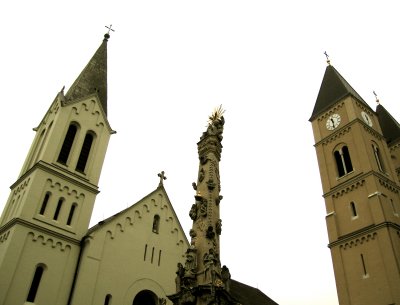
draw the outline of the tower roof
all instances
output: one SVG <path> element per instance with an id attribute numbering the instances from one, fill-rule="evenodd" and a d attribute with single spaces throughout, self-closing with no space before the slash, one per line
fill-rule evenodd
<path id="1" fill-rule="evenodd" d="M 72 85 L 65 96 L 67 104 L 77 99 L 83 98 L 95 93 L 97 93 L 104 111 L 107 115 L 107 42 L 110 36 L 107 32 L 104 36 L 103 41 L 93 56 Z"/>
<path id="2" fill-rule="evenodd" d="M 318 95 L 310 120 L 310 121 L 330 107 L 338 101 L 348 95 L 350 95 L 354 97 L 361 102 L 363 102 L 369 109 L 369 107 L 366 103 L 361 97 L 351 86 L 340 74 L 332 65 L 328 65 L 326 69 Z"/>
<path id="3" fill-rule="evenodd" d="M 376 113 L 378 117 L 379 123 L 381 127 L 383 135 L 386 139 L 387 143 L 389 144 L 395 141 L 400 138 L 400 125 L 387 110 L 380 104 L 379 103 L 376 109 Z"/>

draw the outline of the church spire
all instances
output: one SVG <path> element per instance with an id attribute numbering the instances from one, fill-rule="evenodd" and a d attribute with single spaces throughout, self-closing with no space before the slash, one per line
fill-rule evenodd
<path id="1" fill-rule="evenodd" d="M 330 64 L 329 57 L 327 57 L 327 65 L 321 86 L 318 95 L 310 120 L 311 121 L 320 114 L 325 111 L 347 95 L 351 95 L 364 104 L 369 108 L 369 107 L 363 99 L 341 75 L 334 67 Z"/>
<path id="2" fill-rule="evenodd" d="M 66 98 L 66 104 L 70 103 L 74 101 L 88 96 L 92 94 L 97 94 L 105 114 L 107 114 L 107 42 L 110 37 L 109 33 L 111 29 L 111 25 L 107 34 L 105 34 L 103 41 L 91 59 L 70 88 L 65 96 Z"/>

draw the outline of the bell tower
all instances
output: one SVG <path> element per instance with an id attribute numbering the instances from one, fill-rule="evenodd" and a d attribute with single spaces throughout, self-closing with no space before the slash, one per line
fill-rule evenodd
<path id="1" fill-rule="evenodd" d="M 400 304 L 400 225 L 399 214 L 400 208 L 399 181 L 393 161 L 393 154 L 389 148 L 387 136 L 381 125 L 383 118 L 382 110 L 374 111 L 328 61 L 328 63 L 310 121 L 312 124 L 324 198 L 326 207 L 326 221 L 331 253 L 340 305 L 355 305 Z M 394 129 L 400 129 L 396 121 Z"/>
<path id="2" fill-rule="evenodd" d="M 107 121 L 107 42 L 110 36 L 106 34 L 100 46 L 66 94 L 63 89 L 59 92 L 45 115 L 35 130 L 36 134 L 18 179 L 11 185 L 11 192 L 0 220 L 0 294 L 0 304 L 67 304 L 79 255 L 81 238 L 86 234 L 98 189 L 98 183 L 110 136 L 114 132 Z"/>

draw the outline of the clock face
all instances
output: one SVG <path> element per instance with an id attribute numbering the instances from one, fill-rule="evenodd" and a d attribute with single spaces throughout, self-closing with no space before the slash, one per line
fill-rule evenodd
<path id="1" fill-rule="evenodd" d="M 372 124 L 372 120 L 367 113 L 363 111 L 362 113 L 361 111 L 361 115 L 364 121 L 368 126 L 372 127 L 373 123 Z"/>
<path id="2" fill-rule="evenodd" d="M 329 117 L 326 122 L 326 128 L 329 130 L 333 130 L 338 127 L 341 121 L 341 118 L 339 114 L 334 114 L 330 116 Z"/>

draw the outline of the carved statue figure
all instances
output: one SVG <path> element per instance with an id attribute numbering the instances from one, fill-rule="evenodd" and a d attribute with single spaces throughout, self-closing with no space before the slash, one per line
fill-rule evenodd
<path id="1" fill-rule="evenodd" d="M 196 249 L 193 247 L 189 247 L 186 252 L 186 256 L 184 276 L 186 278 L 195 278 L 195 273 L 197 266 L 196 257 L 196 253 L 195 255 Z"/>
<path id="2" fill-rule="evenodd" d="M 216 224 L 216 233 L 219 235 L 221 235 L 222 229 L 222 220 L 220 219 L 219 218 Z"/>
<path id="3" fill-rule="evenodd" d="M 190 210 L 189 215 L 190 217 L 193 221 L 197 219 L 197 205 L 195 204 L 193 204 Z"/>
<path id="4" fill-rule="evenodd" d="M 213 239 L 215 237 L 215 233 L 213 227 L 211 226 L 209 226 L 206 233 L 206 237 L 210 239 Z"/>
<path id="5" fill-rule="evenodd" d="M 182 264 L 180 263 L 177 264 L 177 268 L 176 275 L 177 275 L 175 279 L 176 286 L 176 290 L 178 293 L 181 289 L 182 284 L 182 280 L 184 275 L 185 270 Z"/>

